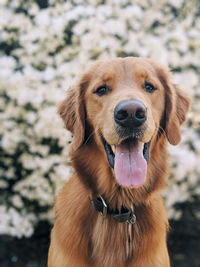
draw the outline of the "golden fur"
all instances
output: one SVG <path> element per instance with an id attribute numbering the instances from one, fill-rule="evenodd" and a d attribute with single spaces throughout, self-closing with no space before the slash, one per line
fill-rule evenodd
<path id="1" fill-rule="evenodd" d="M 56 199 L 55 208 L 55 221 L 51 236 L 51 243 L 49 251 L 48 267 L 120 267 L 124 266 L 143 267 L 170 267 L 166 241 L 168 222 L 160 191 L 165 186 L 168 173 L 167 154 L 166 147 L 167 141 L 175 146 L 180 140 L 180 125 L 185 121 L 185 117 L 189 107 L 189 101 L 186 95 L 176 86 L 172 84 L 168 71 L 160 65 L 149 59 L 128 57 L 96 62 L 83 74 L 75 87 L 70 90 L 67 97 L 59 106 L 59 113 L 64 121 L 66 128 L 73 133 L 73 141 L 71 154 L 72 162 L 75 172 L 73 176 L 67 183 Z M 113 172 L 108 163 L 100 136 L 103 135 L 110 145 L 118 144 L 121 140 L 116 131 L 113 118 L 113 110 L 117 103 L 124 99 L 139 99 L 148 107 L 147 120 L 144 134 L 139 137 L 143 143 L 151 141 L 150 152 L 146 182 L 140 188 L 125 188 L 117 184 Z M 127 243 L 127 223 L 118 223 L 110 217 L 103 217 L 94 209 L 89 200 L 90 195 L 105 195 L 110 206 L 115 207 L 125 206 L 129 208 L 134 206 L 137 222 L 132 226 L 132 242 L 130 246 L 131 254 L 127 257 L 126 247 Z M 99 85 L 106 84 L 113 90 L 103 97 L 98 97 L 94 92 Z M 153 93 L 145 92 L 143 85 L 146 80 L 153 83 L 157 90 Z"/>

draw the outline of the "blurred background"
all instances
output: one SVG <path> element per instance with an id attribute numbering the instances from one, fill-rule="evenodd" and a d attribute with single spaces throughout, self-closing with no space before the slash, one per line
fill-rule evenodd
<path id="1" fill-rule="evenodd" d="M 183 128 L 183 138 L 181 144 L 176 147 L 169 146 L 171 168 L 172 169 L 168 187 L 164 193 L 171 226 L 168 243 L 173 266 L 179 267 L 196 267 L 200 265 L 200 103 L 200 0 L 132 0 L 71 0 L 67 1 L 57 0 L 0 0 L 0 7 L 0 267 L 41 267 L 46 266 L 47 251 L 49 243 L 49 236 L 53 215 L 52 208 L 55 196 L 72 172 L 68 155 L 72 135 L 65 130 L 61 121 L 56 112 L 56 105 L 64 96 L 67 90 L 79 74 L 83 70 L 94 60 L 106 58 L 132 56 L 144 56 L 150 57 L 161 63 L 170 67 L 174 82 L 179 84 L 194 99 L 188 121 Z"/>

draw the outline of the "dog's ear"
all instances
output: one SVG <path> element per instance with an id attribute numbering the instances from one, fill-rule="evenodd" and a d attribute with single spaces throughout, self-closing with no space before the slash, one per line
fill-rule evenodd
<path id="1" fill-rule="evenodd" d="M 72 88 L 70 88 L 67 94 L 67 96 L 60 104 L 58 108 L 58 112 L 65 124 L 65 126 L 68 130 L 72 132 L 73 136 L 73 140 L 72 145 L 73 149 L 76 150 L 84 143 L 85 139 L 85 126 L 86 116 L 84 100 L 84 94 L 89 82 L 89 76 L 87 75 L 83 75 L 77 84 L 77 85 Z"/>
<path id="2" fill-rule="evenodd" d="M 163 118 L 164 122 L 164 126 L 163 127 L 165 131 L 167 139 L 168 139 L 169 143 L 173 145 L 177 145 L 180 141 L 181 139 L 180 126 L 184 123 L 186 119 L 186 115 L 189 109 L 190 105 L 190 98 L 176 85 L 172 84 L 172 83 L 169 76 L 168 71 L 163 71 L 162 80 L 165 90 L 165 109 Z"/>

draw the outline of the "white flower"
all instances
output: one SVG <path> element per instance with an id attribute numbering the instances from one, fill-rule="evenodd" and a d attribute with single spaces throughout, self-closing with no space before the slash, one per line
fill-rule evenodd
<path id="1" fill-rule="evenodd" d="M 106 34 L 117 35 L 123 36 L 126 31 L 126 28 L 124 23 L 116 19 L 117 20 L 111 19 L 109 20 L 108 21 L 106 27 L 102 28 L 102 31 L 106 33 Z"/>
<path id="2" fill-rule="evenodd" d="M 0 188 L 2 189 L 6 189 L 8 187 L 8 183 L 6 181 L 2 180 L 0 180 Z"/>
<path id="3" fill-rule="evenodd" d="M 20 238 L 20 237 L 24 236 L 28 237 L 31 236 L 34 230 L 34 224 L 36 220 L 36 219 L 35 215 L 31 213 L 27 214 L 22 211 L 20 214 L 16 209 L 12 208 L 8 209 L 1 205 L 0 208 L 0 233 L 2 234 L 6 234 L 16 236 Z"/>
<path id="4" fill-rule="evenodd" d="M 13 129 L 13 131 L 12 132 L 8 131 L 4 135 L 2 138 L 1 143 L 2 148 L 6 150 L 10 153 L 13 153 L 17 146 L 20 141 L 24 140 L 23 136 L 20 131 L 19 129 Z"/>
<path id="5" fill-rule="evenodd" d="M 24 203 L 23 202 L 20 196 L 18 195 L 14 195 L 12 198 L 12 202 L 15 207 L 18 208 L 23 208 Z"/>

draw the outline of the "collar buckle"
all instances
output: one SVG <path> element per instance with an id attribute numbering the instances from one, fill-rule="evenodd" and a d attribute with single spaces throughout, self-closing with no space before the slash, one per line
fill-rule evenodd
<path id="1" fill-rule="evenodd" d="M 136 214 L 135 216 L 133 209 L 128 220 L 126 221 L 130 224 L 135 224 L 136 222 Z"/>

